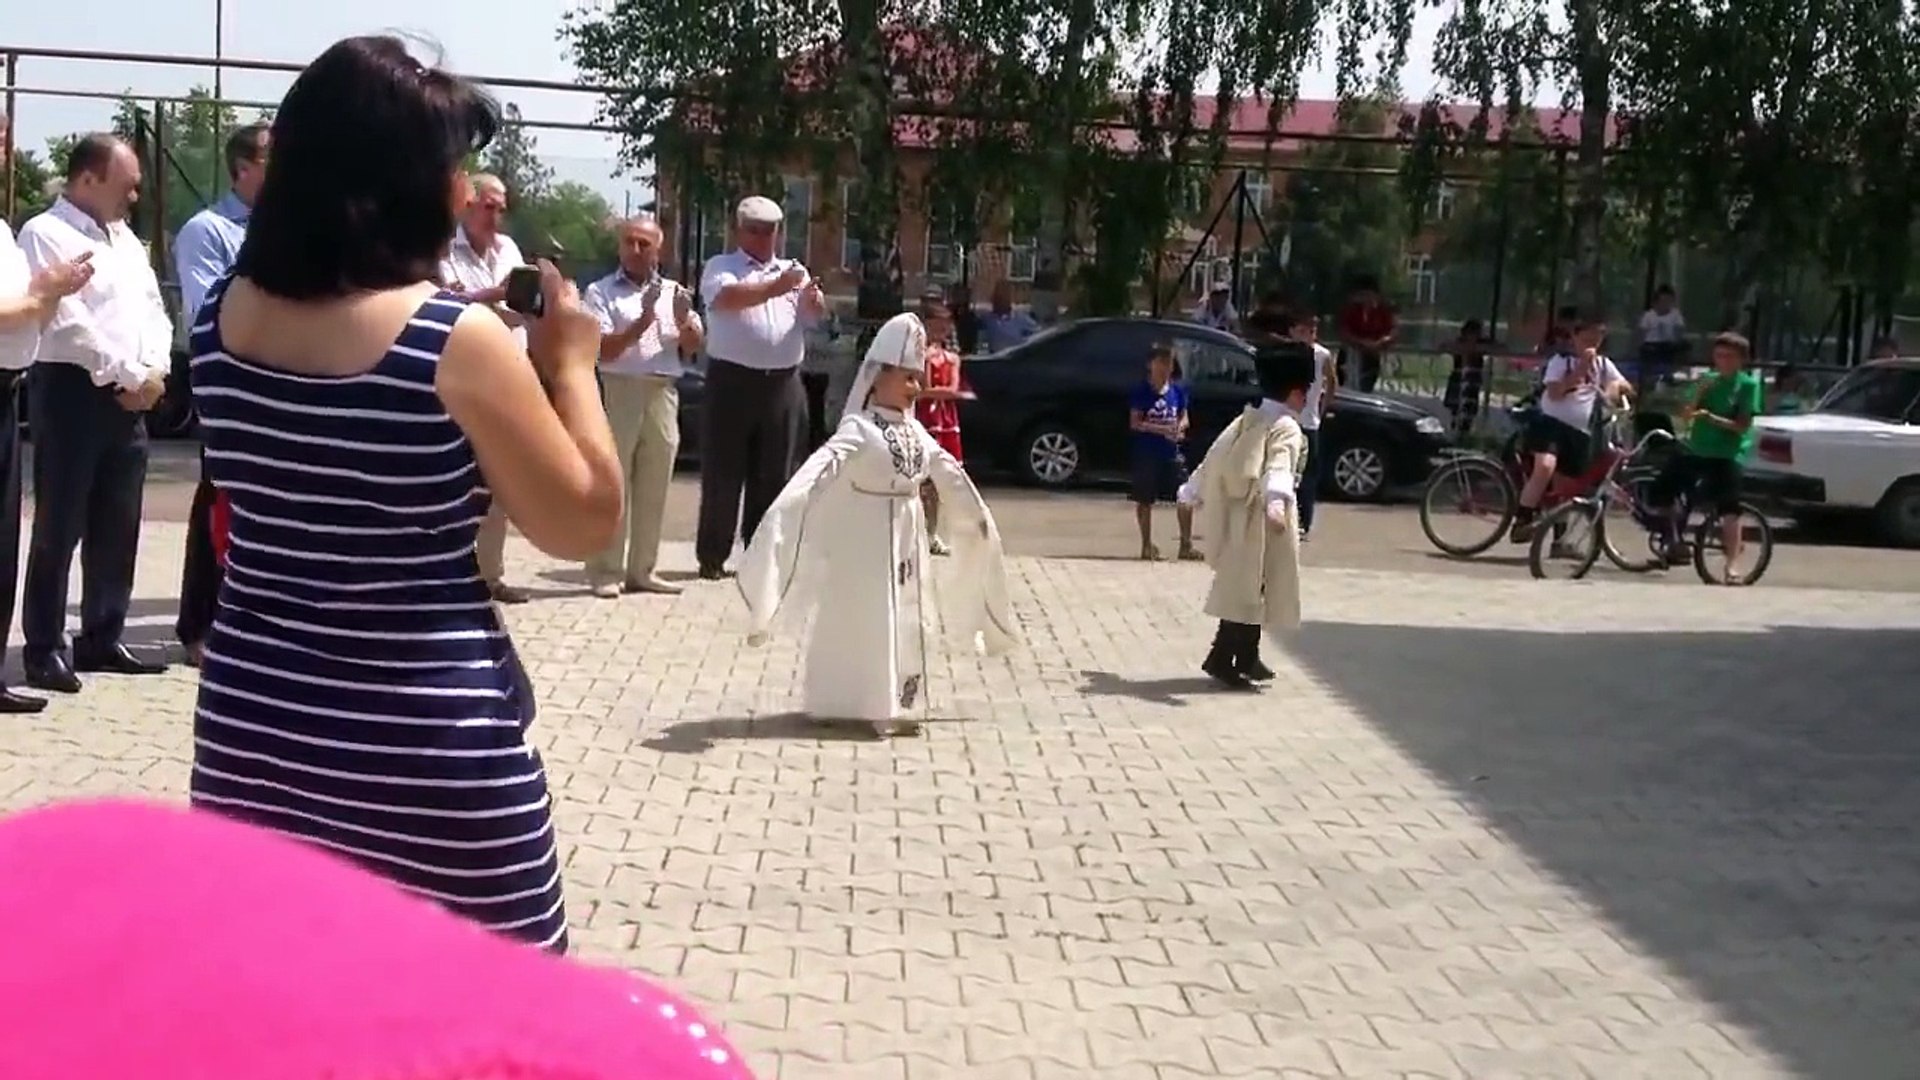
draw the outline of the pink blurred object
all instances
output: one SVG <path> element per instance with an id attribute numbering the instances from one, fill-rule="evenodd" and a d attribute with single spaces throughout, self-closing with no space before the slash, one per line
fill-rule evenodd
<path id="1" fill-rule="evenodd" d="M 686 1080 L 751 1080 L 751 1073 L 715 1029 L 675 996 L 622 971 L 587 967 L 496 936 L 327 854 L 213 815 L 129 802 L 88 802 L 41 809 L 0 820 L 0 1076 L 8 1080 Z"/>

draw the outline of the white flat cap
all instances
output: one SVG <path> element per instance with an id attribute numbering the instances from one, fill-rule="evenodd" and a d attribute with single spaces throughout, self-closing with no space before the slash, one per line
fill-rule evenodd
<path id="1" fill-rule="evenodd" d="M 736 210 L 736 221 L 763 224 L 781 224 L 784 220 L 784 214 L 780 206 L 772 200 L 763 196 L 756 195 L 741 199 Z"/>

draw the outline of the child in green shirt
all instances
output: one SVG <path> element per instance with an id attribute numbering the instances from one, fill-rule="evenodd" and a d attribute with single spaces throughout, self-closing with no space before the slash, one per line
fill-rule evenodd
<path id="1" fill-rule="evenodd" d="M 1753 419 L 1763 411 L 1765 390 L 1759 375 L 1745 368 L 1752 354 L 1749 341 L 1737 333 L 1722 333 L 1712 343 L 1713 373 L 1702 381 L 1691 404 L 1680 415 L 1687 428 L 1684 447 L 1668 463 L 1651 486 L 1648 500 L 1654 508 L 1668 510 L 1668 548 L 1675 551 L 1683 524 L 1671 511 L 1682 493 L 1692 491 L 1692 504 L 1719 514 L 1731 580 L 1742 542 L 1741 507 L 1742 461 L 1750 454 L 1754 440 Z"/>

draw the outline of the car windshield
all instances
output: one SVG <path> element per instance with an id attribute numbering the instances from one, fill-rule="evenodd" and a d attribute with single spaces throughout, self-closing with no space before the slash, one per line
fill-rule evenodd
<path id="1" fill-rule="evenodd" d="M 1820 401 L 1815 411 L 1899 423 L 1909 422 L 1920 396 L 1920 368 L 1905 366 L 1875 365 L 1858 368 L 1841 379 Z"/>

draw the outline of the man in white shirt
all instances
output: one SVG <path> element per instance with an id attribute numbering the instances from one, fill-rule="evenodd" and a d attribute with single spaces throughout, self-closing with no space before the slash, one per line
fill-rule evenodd
<path id="1" fill-rule="evenodd" d="M 700 292 L 707 311 L 707 368 L 701 448 L 701 497 L 696 552 L 701 579 L 717 580 L 729 575 L 725 565 L 737 538 L 748 543 L 761 518 L 807 454 L 808 405 L 798 372 L 806 351 L 805 331 L 827 313 L 819 284 L 800 262 L 778 257 L 784 213 L 777 203 L 760 195 L 741 200 L 735 214 L 736 248 L 706 262 Z"/>
<path id="2" fill-rule="evenodd" d="M 658 272 L 664 234 L 651 213 L 618 223 L 620 269 L 588 285 L 582 304 L 601 321 L 601 392 L 626 479 L 626 526 L 603 553 L 588 562 L 587 575 L 595 595 L 612 599 L 623 592 L 679 593 L 680 587 L 659 577 L 656 571 L 662 520 L 679 444 L 677 380 L 683 375 L 682 354 L 699 349 L 704 331 L 690 292 Z"/>
<path id="3" fill-rule="evenodd" d="M 1239 319 L 1232 302 L 1230 288 L 1225 285 L 1218 285 L 1211 290 L 1207 299 L 1194 314 L 1194 321 L 1201 325 L 1231 333 L 1237 332 Z"/>
<path id="4" fill-rule="evenodd" d="M 1531 473 L 1519 497 L 1519 507 L 1512 530 L 1513 542 L 1530 541 L 1537 512 L 1556 475 L 1570 479 L 1579 477 L 1589 468 L 1595 405 L 1602 396 L 1614 404 L 1631 397 L 1632 388 L 1612 361 L 1598 351 L 1607 334 L 1603 320 L 1575 315 L 1569 347 L 1550 357 L 1543 372 L 1544 388 L 1537 414 L 1524 436 L 1523 448 L 1532 454 Z"/>
<path id="5" fill-rule="evenodd" d="M 86 286 L 93 273 L 90 255 L 52 264 L 34 273 L 5 220 L 0 218 L 0 657 L 4 651 L 14 614 L 19 576 L 18 561 L 22 490 L 21 440 L 18 408 L 20 385 L 36 354 L 42 326 L 52 318 L 60 300 Z M 34 713 L 44 709 L 45 699 L 16 693 L 0 682 L 0 714 Z M 7 116 L 0 112 L 0 170 L 10 167 L 6 149 Z"/>
<path id="6" fill-rule="evenodd" d="M 469 202 L 440 267 L 442 285 L 473 302 L 493 306 L 515 331 L 515 336 L 525 345 L 525 331 L 518 316 L 504 308 L 506 278 L 512 269 L 526 264 L 517 243 L 502 230 L 509 202 L 504 182 L 489 174 L 476 174 L 468 179 Z M 496 602 L 510 604 L 525 603 L 528 595 L 504 582 L 504 550 L 507 528 L 505 513 L 496 500 L 477 532 L 476 553 L 480 574 Z"/>
<path id="7" fill-rule="evenodd" d="M 1651 305 L 1642 315 L 1639 322 L 1638 378 L 1641 388 L 1670 376 L 1671 369 L 1686 353 L 1686 325 L 1684 317 L 1677 307 L 1675 291 L 1671 285 L 1662 284 L 1655 291 Z"/>
<path id="8" fill-rule="evenodd" d="M 198 314 L 214 286 L 229 273 L 242 245 L 252 206 L 264 179 L 270 128 L 257 122 L 234 130 L 225 144 L 225 162 L 230 180 L 230 192 L 188 219 L 175 237 L 173 254 L 181 295 L 181 319 L 190 330 L 198 321 Z M 212 628 L 223 573 L 214 546 L 211 520 L 217 493 L 207 475 L 203 453 L 200 476 L 190 509 L 176 635 L 186 652 L 189 663 L 198 666 L 205 637 Z"/>
<path id="9" fill-rule="evenodd" d="M 121 641 L 131 600 L 148 456 L 143 414 L 160 399 L 170 367 L 174 334 L 146 248 L 126 222 L 141 181 L 141 164 L 132 149 L 113 135 L 93 134 L 78 139 L 70 152 L 62 195 L 48 210 L 24 224 L 19 242 L 34 273 L 87 257 L 95 273 L 85 287 L 60 301 L 44 329 L 29 383 L 29 405 L 35 428 L 34 488 L 37 494 L 22 606 L 23 666 L 29 686 L 71 694 L 81 687 L 75 671 L 149 675 L 165 668 L 136 658 Z M 81 630 L 68 657 L 65 631 L 69 573 L 76 549 L 83 546 Z"/>

